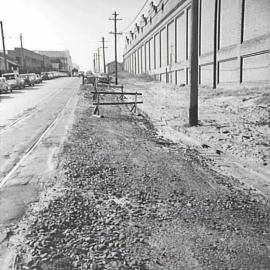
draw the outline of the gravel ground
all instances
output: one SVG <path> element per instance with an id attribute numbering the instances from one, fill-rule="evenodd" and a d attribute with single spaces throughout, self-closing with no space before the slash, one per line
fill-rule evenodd
<path id="1" fill-rule="evenodd" d="M 50 188 L 59 195 L 50 196 L 49 188 L 44 200 L 30 210 L 24 220 L 23 239 L 18 247 L 17 269 L 93 269 L 138 269 L 158 270 L 201 269 L 269 269 L 270 261 L 270 217 L 269 204 L 250 190 L 242 190 L 240 183 L 234 179 L 221 176 L 209 169 L 203 159 L 198 157 L 195 151 L 159 137 L 151 123 L 141 116 L 133 116 L 124 108 L 102 108 L 103 118 L 92 117 L 93 109 L 90 105 L 92 100 L 87 89 L 82 89 L 75 122 L 63 149 L 62 162 L 64 177 L 57 182 L 59 187 Z"/>
<path id="2" fill-rule="evenodd" d="M 247 88 L 241 87 L 221 88 L 214 90 L 212 88 L 204 86 L 199 88 L 199 125 L 193 128 L 188 127 L 189 94 L 189 88 L 176 86 L 153 80 L 145 75 L 137 76 L 122 72 L 120 77 L 124 84 L 127 91 L 136 91 L 143 92 L 144 104 L 140 106 L 145 113 L 147 113 L 156 126 L 170 139 L 180 136 L 168 133 L 168 128 L 173 129 L 171 133 L 179 131 L 204 143 L 208 143 L 223 151 L 233 155 L 242 162 L 247 162 L 256 168 L 270 171 L 270 94 L 269 87 L 252 87 Z"/>

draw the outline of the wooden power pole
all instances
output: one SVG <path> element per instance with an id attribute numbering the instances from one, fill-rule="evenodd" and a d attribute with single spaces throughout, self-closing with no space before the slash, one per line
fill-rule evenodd
<path id="1" fill-rule="evenodd" d="M 214 21 L 214 34 L 213 51 L 213 89 L 216 89 L 217 87 L 217 51 L 218 47 L 217 40 L 218 22 L 218 0 L 215 0 L 215 4 Z"/>
<path id="2" fill-rule="evenodd" d="M 22 60 L 21 64 L 23 69 L 23 72 L 27 71 L 25 70 L 25 66 L 24 56 L 23 47 L 23 39 L 22 34 L 20 34 L 20 38 L 21 52 L 21 62 Z"/>
<path id="3" fill-rule="evenodd" d="M 96 73 L 96 55 L 94 52 L 93 57 L 93 72 Z"/>
<path id="4" fill-rule="evenodd" d="M 123 20 L 116 17 L 119 15 L 119 14 L 115 12 L 112 14 L 114 17 L 115 18 L 111 18 L 108 20 L 113 20 L 114 22 L 114 32 L 110 32 L 110 34 L 114 34 L 115 46 L 115 83 L 117 86 L 118 82 L 118 75 L 117 58 L 117 35 L 121 35 L 123 33 L 118 33 L 117 30 L 117 21 L 119 20 Z"/>
<path id="5" fill-rule="evenodd" d="M 100 48 L 99 46 L 97 56 L 98 66 L 98 70 L 99 74 L 101 72 L 100 65 L 101 67 L 100 62 L 100 50 L 99 52 Z"/>
<path id="6" fill-rule="evenodd" d="M 5 39 L 4 34 L 3 25 L 2 21 L 0 21 L 1 29 L 2 42 L 3 50 L 4 60 L 5 72 L 9 71 L 8 70 L 7 63 L 6 53 L 5 44 Z"/>
<path id="7" fill-rule="evenodd" d="M 106 68 L 105 53 L 105 49 L 108 47 L 105 47 L 105 41 L 104 37 L 102 37 L 102 41 L 100 42 L 102 42 L 103 56 L 103 70 L 105 74 L 106 72 Z"/>
<path id="8" fill-rule="evenodd" d="M 193 126 L 198 125 L 198 19 L 199 1 L 197 0 L 192 0 L 191 10 L 192 14 L 192 19 L 191 40 L 191 46 L 190 63 L 191 67 L 190 90 L 190 97 L 189 118 L 189 122 L 190 126 Z"/>

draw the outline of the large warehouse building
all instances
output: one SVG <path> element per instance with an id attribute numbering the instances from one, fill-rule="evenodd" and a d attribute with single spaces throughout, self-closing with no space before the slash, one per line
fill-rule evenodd
<path id="1" fill-rule="evenodd" d="M 270 0 L 197 0 L 200 1 L 199 24 L 199 80 L 201 84 L 212 84 L 216 73 L 216 82 L 220 85 L 232 84 L 269 83 L 270 75 Z M 126 43 L 124 55 L 124 69 L 135 74 L 147 73 L 159 80 L 180 85 L 189 84 L 189 72 L 191 17 L 191 0 L 163 0 L 156 3 L 151 2 L 148 14 L 141 16 L 141 21 L 137 22 L 126 38 Z M 216 57 L 213 56 L 216 50 Z M 216 61 L 214 66 L 214 58 Z"/>

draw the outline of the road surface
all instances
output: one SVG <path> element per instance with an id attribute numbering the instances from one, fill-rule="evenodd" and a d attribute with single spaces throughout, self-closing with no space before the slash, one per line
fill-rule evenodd
<path id="1" fill-rule="evenodd" d="M 0 148 L 1 146 L 0 158 L 0 224 L 6 224 L 21 216 L 24 212 L 25 207 L 27 203 L 37 199 L 37 184 L 42 185 L 43 177 L 48 177 L 53 168 L 55 154 L 61 145 L 64 135 L 72 117 L 72 113 L 75 106 L 80 82 L 80 78 L 59 78 L 51 81 L 45 81 L 41 84 L 34 87 L 29 87 L 22 90 L 16 90 L 10 94 L 1 95 L 0 112 Z"/>

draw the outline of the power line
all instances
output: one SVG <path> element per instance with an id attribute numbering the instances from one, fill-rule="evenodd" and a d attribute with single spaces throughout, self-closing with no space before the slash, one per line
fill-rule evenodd
<path id="1" fill-rule="evenodd" d="M 146 0 L 142 7 L 135 17 L 128 26 L 121 31 L 122 32 L 126 31 L 135 21 L 138 17 L 146 5 L 149 1 L 150 0 Z"/>

